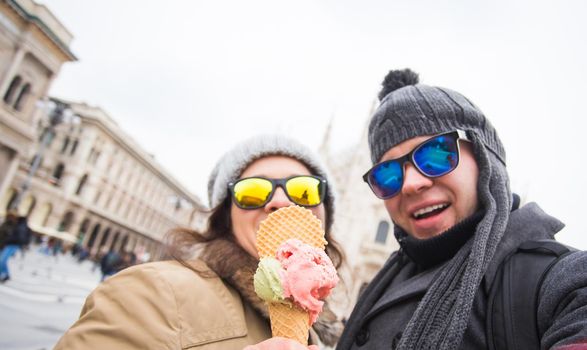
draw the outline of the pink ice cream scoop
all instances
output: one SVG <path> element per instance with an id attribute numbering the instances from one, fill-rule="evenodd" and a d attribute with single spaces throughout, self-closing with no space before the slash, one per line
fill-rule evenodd
<path id="1" fill-rule="evenodd" d="M 310 318 L 310 325 L 314 323 L 322 309 L 324 303 L 322 300 L 326 298 L 339 281 L 335 267 L 330 259 L 323 250 L 304 243 L 297 239 L 289 239 L 282 244 L 278 249 L 276 253 L 276 258 L 281 264 L 284 270 L 281 271 L 281 280 L 284 292 L 284 297 L 290 298 L 301 307 L 309 312 Z"/>

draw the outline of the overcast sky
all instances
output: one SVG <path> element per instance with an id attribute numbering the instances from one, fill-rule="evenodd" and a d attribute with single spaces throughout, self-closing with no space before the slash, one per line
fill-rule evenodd
<path id="1" fill-rule="evenodd" d="M 64 65 L 50 92 L 55 96 L 99 106 L 192 192 L 206 200 L 206 179 L 217 158 L 237 141 L 260 132 L 287 132 L 317 149 L 328 124 L 332 120 L 332 147 L 337 151 L 357 143 L 382 80 L 389 69 L 410 67 L 419 72 L 422 83 L 453 88 L 473 100 L 496 126 L 508 152 L 508 166 L 514 190 L 539 203 L 548 212 L 568 223 L 559 239 L 587 250 L 587 231 L 580 218 L 585 211 L 587 160 L 582 143 L 586 138 L 586 108 L 587 54 L 585 42 L 587 6 L 584 1 L 465 1 L 398 1 L 344 0 L 250 1 L 42 0 L 75 37 L 71 48 L 80 61 Z"/>

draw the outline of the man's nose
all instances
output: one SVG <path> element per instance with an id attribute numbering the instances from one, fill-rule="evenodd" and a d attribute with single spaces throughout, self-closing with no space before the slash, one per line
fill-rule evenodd
<path id="1" fill-rule="evenodd" d="M 275 191 L 270 201 L 264 207 L 265 211 L 269 213 L 277 210 L 281 208 L 290 206 L 294 204 L 294 203 L 290 201 L 285 192 L 280 186 Z"/>
<path id="2" fill-rule="evenodd" d="M 407 163 L 404 169 L 404 179 L 402 187 L 402 193 L 410 195 L 411 194 L 416 194 L 421 192 L 433 185 L 433 180 L 423 175 L 417 170 L 413 164 Z"/>

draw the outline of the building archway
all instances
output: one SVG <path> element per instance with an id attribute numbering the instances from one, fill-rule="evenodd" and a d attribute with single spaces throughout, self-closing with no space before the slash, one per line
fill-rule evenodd
<path id="1" fill-rule="evenodd" d="M 57 228 L 58 231 L 69 231 L 73 222 L 75 214 L 72 211 L 68 211 L 64 216 Z"/>
<path id="2" fill-rule="evenodd" d="M 115 250 L 115 247 L 117 242 L 119 238 L 120 232 L 117 231 L 114 235 L 114 236 L 110 245 L 110 250 Z"/>
<path id="3" fill-rule="evenodd" d="M 93 248 L 99 232 L 100 232 L 101 226 L 98 222 L 97 224 L 95 224 L 94 228 L 88 240 L 87 245 L 88 250 L 92 248 Z"/>
<path id="4" fill-rule="evenodd" d="M 5 193 L 0 202 L 0 207 L 3 211 L 5 213 L 7 212 L 16 198 L 18 191 L 14 188 L 9 188 Z"/>
<path id="5" fill-rule="evenodd" d="M 100 251 L 106 244 L 108 240 L 111 230 L 110 228 L 106 228 L 98 245 L 98 251 Z"/>
<path id="6" fill-rule="evenodd" d="M 41 205 L 36 207 L 29 218 L 29 224 L 35 225 L 41 227 L 45 225 L 52 211 L 52 205 L 48 202 L 46 202 Z"/>
<path id="7" fill-rule="evenodd" d="M 30 194 L 23 199 L 19 205 L 18 211 L 19 215 L 29 217 L 33 210 L 36 204 L 36 200 L 34 196 Z"/>
<path id="8" fill-rule="evenodd" d="M 127 250 L 128 238 L 129 240 L 128 234 L 123 236 L 120 246 L 119 251 L 123 252 Z"/>

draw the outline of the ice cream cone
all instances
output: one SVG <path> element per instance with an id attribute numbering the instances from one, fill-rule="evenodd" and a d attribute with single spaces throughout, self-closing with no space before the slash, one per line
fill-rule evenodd
<path id="1" fill-rule="evenodd" d="M 281 244 L 289 239 L 295 238 L 305 243 L 318 248 L 324 249 L 327 243 L 324 237 L 321 221 L 309 210 L 299 206 L 289 206 L 278 210 L 272 213 L 264 220 L 260 224 L 256 239 L 256 244 L 260 257 L 273 257 Z"/>
<path id="2" fill-rule="evenodd" d="M 299 206 L 292 206 L 283 208 L 271 213 L 261 224 L 255 240 L 260 257 L 274 257 L 279 246 L 288 239 L 296 238 L 305 243 L 324 250 L 327 243 L 324 237 L 321 221 L 309 210 Z M 272 335 L 296 340 L 307 346 L 310 324 L 310 313 L 297 306 L 279 303 L 268 303 L 272 331 Z"/>
<path id="3" fill-rule="evenodd" d="M 275 338 L 277 336 L 295 340 L 306 346 L 308 342 L 309 330 L 310 326 L 309 321 L 309 313 L 294 305 L 291 305 L 279 303 L 268 303 L 272 334 Z"/>

